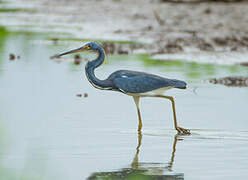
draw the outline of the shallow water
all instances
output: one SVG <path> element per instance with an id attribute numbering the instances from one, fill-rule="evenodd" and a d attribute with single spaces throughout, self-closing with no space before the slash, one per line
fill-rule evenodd
<path id="1" fill-rule="evenodd" d="M 47 41 L 45 34 L 21 33 L 11 33 L 1 29 L 0 44 L 0 141 L 1 145 L 0 156 L 0 179 L 57 179 L 61 180 L 94 178 L 117 179 L 129 175 L 137 179 L 155 177 L 166 179 L 244 179 L 247 175 L 248 157 L 247 104 L 248 88 L 234 88 L 210 84 L 205 81 L 210 78 L 231 75 L 248 75 L 248 69 L 240 66 L 224 66 L 204 64 L 188 63 L 177 61 L 169 61 L 151 60 L 145 55 L 117 55 L 109 56 L 104 65 L 96 72 L 98 77 L 104 78 L 117 69 L 130 69 L 153 73 L 167 77 L 186 80 L 188 84 L 188 90 L 171 90 L 166 93 L 175 97 L 179 125 L 191 129 L 192 136 L 175 136 L 176 132 L 173 128 L 173 123 L 171 105 L 167 100 L 154 98 L 141 99 L 141 110 L 144 128 L 141 136 L 136 133 L 137 123 L 136 108 L 132 98 L 117 92 L 101 91 L 93 88 L 87 80 L 84 73 L 84 63 L 79 66 L 73 64 L 72 56 L 66 57 L 60 60 L 61 62 L 50 60 L 49 57 L 54 54 L 78 46 L 79 42 L 72 42 L 62 45 L 54 45 L 52 41 Z M 9 52 L 20 56 L 19 60 L 9 61 Z M 87 98 L 75 96 L 83 93 L 89 93 Z M 141 171 L 144 176 L 135 175 Z M 87 58 L 92 57 L 86 54 Z"/>

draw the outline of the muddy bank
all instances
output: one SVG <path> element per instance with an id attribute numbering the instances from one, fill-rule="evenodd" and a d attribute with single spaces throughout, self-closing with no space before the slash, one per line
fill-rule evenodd
<path id="1" fill-rule="evenodd" d="M 248 87 L 248 77 L 225 77 L 223 78 L 218 78 L 220 79 L 213 78 L 215 79 L 210 79 L 209 82 L 215 84 L 221 84 L 226 86 L 235 87 Z"/>
<path id="2" fill-rule="evenodd" d="M 0 13 L 1 18 L 0 24 L 13 29 L 23 29 L 33 31 L 42 31 L 55 32 L 59 33 L 51 38 L 58 39 L 65 36 L 71 38 L 98 40 L 112 40 L 138 42 L 143 45 L 130 47 L 125 45 L 114 47 L 114 53 L 126 54 L 131 52 L 138 53 L 147 53 L 152 55 L 163 54 L 179 54 L 205 52 L 231 53 L 245 55 L 248 50 L 248 30 L 247 28 L 248 16 L 243 15 L 248 12 L 248 5 L 247 1 L 233 2 L 213 2 L 209 3 L 205 2 L 197 3 L 169 3 L 165 1 L 148 0 L 144 1 L 122 0 L 93 0 L 89 1 L 71 0 L 73 1 L 59 0 L 50 1 L 46 0 L 41 1 L 19 0 L 14 3 L 8 2 L 1 8 L 12 9 L 26 9 L 26 11 L 4 12 Z M 230 60 L 223 61 L 224 56 L 219 55 L 215 57 L 215 62 L 229 64 L 242 63 L 248 61 L 243 58 L 239 58 L 235 57 Z M 66 33 L 64 36 L 60 33 Z M 195 61 L 200 62 L 197 58 Z"/>

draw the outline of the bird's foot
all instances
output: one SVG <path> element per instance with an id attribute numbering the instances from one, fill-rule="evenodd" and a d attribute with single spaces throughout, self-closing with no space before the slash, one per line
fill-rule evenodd
<path id="1" fill-rule="evenodd" d="M 179 135 L 190 135 L 191 134 L 189 129 L 186 129 L 181 127 L 177 127 L 176 130 L 177 130 Z"/>

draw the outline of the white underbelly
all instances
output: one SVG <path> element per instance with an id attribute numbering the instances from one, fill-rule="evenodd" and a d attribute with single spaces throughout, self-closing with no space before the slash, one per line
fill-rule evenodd
<path id="1" fill-rule="evenodd" d="M 148 96 L 159 95 L 163 95 L 165 91 L 166 91 L 172 88 L 173 87 L 164 87 L 162 88 L 161 88 L 151 91 L 143 93 L 139 93 L 133 94 L 134 93 L 129 93 L 129 95 L 134 96 Z"/>

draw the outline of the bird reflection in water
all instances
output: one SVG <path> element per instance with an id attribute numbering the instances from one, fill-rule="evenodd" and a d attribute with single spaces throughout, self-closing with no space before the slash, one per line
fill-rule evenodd
<path id="1" fill-rule="evenodd" d="M 142 142 L 142 133 L 138 133 L 138 144 L 136 148 L 136 153 L 132 162 L 130 168 L 124 168 L 119 171 L 109 172 L 101 172 L 93 173 L 89 178 L 88 176 L 88 180 L 117 180 L 121 179 L 130 180 L 184 180 L 184 174 L 182 173 L 173 173 L 173 171 L 172 171 L 175 158 L 176 149 L 176 145 L 178 141 L 182 140 L 179 135 L 175 135 L 174 138 L 171 156 L 170 161 L 169 161 L 166 166 L 164 163 L 140 163 L 139 161 L 139 157 L 140 149 Z"/>

